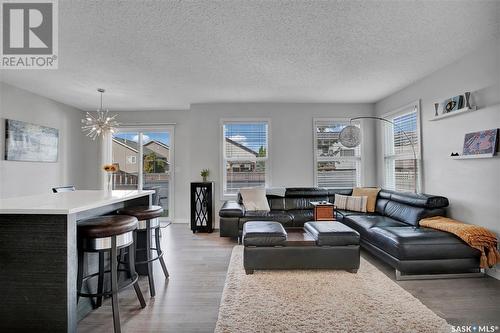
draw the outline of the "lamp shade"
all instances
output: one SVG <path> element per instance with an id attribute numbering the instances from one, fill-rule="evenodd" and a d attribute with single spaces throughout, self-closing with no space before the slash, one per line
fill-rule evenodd
<path id="1" fill-rule="evenodd" d="M 360 144 L 361 140 L 361 132 L 359 127 L 352 125 L 348 125 L 340 132 L 339 139 L 341 144 L 348 148 L 352 148 L 356 147 Z"/>

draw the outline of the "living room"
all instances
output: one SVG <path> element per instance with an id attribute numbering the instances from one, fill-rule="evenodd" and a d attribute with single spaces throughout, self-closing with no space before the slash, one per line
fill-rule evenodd
<path id="1" fill-rule="evenodd" d="M 237 1 L 41 1 L 49 6 L 28 7 L 33 1 L 2 1 L 3 37 L 0 79 L 0 148 L 5 156 L 0 162 L 0 287 L 5 302 L 0 307 L 0 331 L 135 332 L 335 332 L 353 331 L 422 332 L 495 332 L 500 324 L 500 269 L 495 265 L 500 231 L 500 166 L 498 150 L 500 119 L 500 1 Z M 475 233 L 489 236 L 488 242 L 472 238 Z M 329 214 L 320 223 L 319 208 Z M 36 39 L 35 48 L 21 46 Z M 49 33 L 39 28 L 50 23 Z M 41 52 L 48 44 L 51 53 Z"/>

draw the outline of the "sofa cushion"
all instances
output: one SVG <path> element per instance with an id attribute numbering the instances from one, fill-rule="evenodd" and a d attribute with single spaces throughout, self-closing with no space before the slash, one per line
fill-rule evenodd
<path id="1" fill-rule="evenodd" d="M 245 209 L 243 205 L 235 201 L 226 201 L 219 212 L 219 216 L 222 217 L 241 217 L 245 215 Z"/>
<path id="2" fill-rule="evenodd" d="M 384 215 L 412 225 L 417 226 L 419 222 L 422 218 L 434 216 L 446 216 L 444 209 L 429 209 L 420 207 L 416 207 L 390 200 L 385 206 Z"/>
<path id="3" fill-rule="evenodd" d="M 408 226 L 408 224 L 398 221 L 389 217 L 378 215 L 373 214 L 371 215 L 350 215 L 346 216 L 342 222 L 348 226 L 358 231 L 361 235 L 363 239 L 370 240 L 372 236 L 371 233 L 371 228 L 376 227 L 404 227 Z"/>
<path id="4" fill-rule="evenodd" d="M 442 259 L 470 258 L 474 258 L 480 255 L 479 251 L 467 245 L 457 237 L 452 234 L 428 228 L 418 228 L 410 226 L 400 227 L 385 226 L 383 227 L 373 227 L 370 231 L 372 235 L 369 240 L 370 243 L 376 246 L 399 260 L 419 260 Z"/>
<path id="5" fill-rule="evenodd" d="M 285 208 L 285 198 L 283 197 L 279 197 L 275 196 L 267 195 L 267 197 L 269 204 L 271 210 L 284 210 Z"/>
<path id="6" fill-rule="evenodd" d="M 318 246 L 338 246 L 359 245 L 359 233 L 347 226 L 339 222 L 308 222 L 304 224 L 304 229 L 315 239 Z"/>
<path id="7" fill-rule="evenodd" d="M 309 210 L 291 210 L 287 211 L 293 218 L 293 226 L 296 227 L 303 227 L 305 222 L 312 221 L 314 218 L 313 210 L 307 209 Z"/>
<path id="8" fill-rule="evenodd" d="M 239 228 L 242 229 L 245 223 L 249 221 L 275 221 L 281 223 L 285 228 L 289 227 L 293 227 L 293 217 L 285 211 L 268 211 L 270 212 L 262 211 L 247 211 L 244 217 L 241 217 L 239 221 Z"/>
<path id="9" fill-rule="evenodd" d="M 287 234 L 283 227 L 280 223 L 267 221 L 252 221 L 254 222 L 249 222 L 244 225 L 243 230 L 242 238 L 244 246 L 283 246 L 287 239 Z"/>
<path id="10" fill-rule="evenodd" d="M 324 197 L 328 196 L 328 190 L 324 188 L 317 188 L 313 187 L 309 188 L 305 187 L 299 187 L 295 188 L 291 187 L 286 189 L 286 191 L 285 196 L 289 198 L 306 197 Z"/>
<path id="11" fill-rule="evenodd" d="M 325 196 L 321 196 L 299 197 L 286 197 L 285 200 L 285 210 L 295 210 L 312 209 L 313 207 L 310 202 L 327 201 L 328 201 L 328 197 L 326 195 Z"/>
<path id="12" fill-rule="evenodd" d="M 358 212 L 346 210 L 340 209 L 336 209 L 335 211 L 337 215 L 337 219 L 341 222 L 343 218 L 347 216 L 356 215 L 367 215 L 367 213 Z"/>
<path id="13" fill-rule="evenodd" d="M 384 189 L 380 191 L 379 196 L 380 197 L 403 204 L 412 206 L 417 207 L 430 209 L 443 208 L 447 207 L 450 204 L 447 198 L 440 196 L 433 195 L 421 193 L 402 192 L 394 191 Z"/>

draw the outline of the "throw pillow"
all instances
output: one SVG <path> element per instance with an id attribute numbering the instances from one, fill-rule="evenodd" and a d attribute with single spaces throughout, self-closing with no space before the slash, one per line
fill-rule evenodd
<path id="1" fill-rule="evenodd" d="M 376 202 L 377 197 L 379 192 L 380 192 L 380 188 L 354 188 L 352 194 L 352 196 L 367 196 L 368 198 L 366 209 L 367 212 L 375 212 Z"/>
<path id="2" fill-rule="evenodd" d="M 335 200 L 334 202 L 337 209 L 347 210 L 354 211 L 362 212 L 366 212 L 368 197 L 366 196 L 347 196 L 335 194 Z"/>
<path id="3" fill-rule="evenodd" d="M 348 196 L 343 195 L 335 194 L 334 203 L 337 209 L 340 209 L 345 210 L 347 206 L 347 200 Z"/>
<path id="4" fill-rule="evenodd" d="M 245 209 L 249 211 L 271 211 L 267 200 L 265 188 L 240 188 L 240 192 L 243 202 Z"/>

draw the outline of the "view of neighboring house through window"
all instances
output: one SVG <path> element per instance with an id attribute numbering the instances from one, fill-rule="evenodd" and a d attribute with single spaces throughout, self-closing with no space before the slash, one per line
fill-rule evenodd
<path id="1" fill-rule="evenodd" d="M 114 174 L 113 183 L 114 189 L 138 189 L 141 181 L 142 188 L 154 190 L 159 197 L 159 203 L 165 210 L 164 216 L 169 216 L 169 199 L 171 176 L 171 134 L 169 131 L 147 132 L 119 132 L 114 134 L 112 138 L 112 159 L 114 164 L 118 166 L 119 171 Z"/>
<path id="2" fill-rule="evenodd" d="M 265 186 L 266 184 L 269 157 L 268 140 L 268 121 L 252 121 L 246 122 L 224 121 L 222 125 L 223 137 L 222 143 L 223 187 L 223 195 L 233 195 L 238 193 L 239 188 L 244 187 L 252 187 Z"/>
<path id="3" fill-rule="evenodd" d="M 339 134 L 345 126 L 349 125 L 349 121 L 344 120 L 326 119 L 314 119 L 314 136 L 315 182 L 317 187 L 336 188 L 352 188 L 361 185 L 361 147 L 351 148 L 347 148 L 342 145 L 339 140 Z M 355 122 L 354 125 L 359 126 Z"/>
<path id="4" fill-rule="evenodd" d="M 401 191 L 415 191 L 415 166 L 417 169 L 417 188 L 419 185 L 420 179 L 420 148 L 418 103 L 416 103 L 404 108 L 397 112 L 383 117 L 395 123 L 395 126 L 384 122 L 384 187 L 390 189 Z M 413 144 L 417 157 L 417 163 L 415 164 L 412 146 L 410 139 Z"/>

